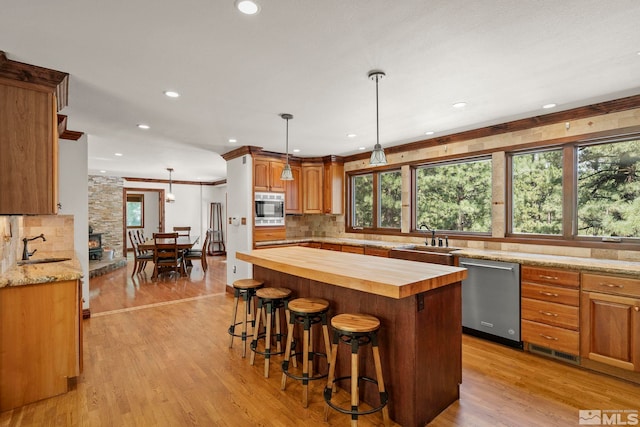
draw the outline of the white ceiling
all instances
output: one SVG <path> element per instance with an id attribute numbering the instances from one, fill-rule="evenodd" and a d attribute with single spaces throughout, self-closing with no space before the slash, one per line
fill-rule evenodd
<path id="1" fill-rule="evenodd" d="M 439 0 L 260 0 L 261 12 L 254 16 L 241 15 L 234 7 L 233 0 L 47 0 L 3 1 L 0 16 L 0 47 L 10 59 L 70 73 L 69 106 L 60 112 L 68 116 L 68 129 L 88 133 L 90 173 L 168 179 L 167 167 L 174 167 L 173 180 L 216 180 L 226 177 L 226 163 L 219 155 L 246 144 L 281 152 L 285 150 L 285 123 L 278 114 L 291 113 L 295 118 L 289 122 L 289 145 L 300 156 L 347 155 L 357 153 L 362 145 L 370 152 L 375 141 L 375 83 L 366 77 L 371 69 L 381 69 L 388 75 L 379 83 L 381 144 L 388 146 L 426 139 L 425 131 L 434 131 L 436 136 L 613 99 L 640 94 L 640 0 L 493 0 L 471 1 Z M 164 97 L 163 90 L 177 90 L 182 96 L 176 100 Z M 451 108 L 458 100 L 469 103 L 465 109 Z M 558 103 L 554 110 L 541 110 L 546 103 Z M 141 122 L 152 127 L 144 132 L 135 126 Z"/>

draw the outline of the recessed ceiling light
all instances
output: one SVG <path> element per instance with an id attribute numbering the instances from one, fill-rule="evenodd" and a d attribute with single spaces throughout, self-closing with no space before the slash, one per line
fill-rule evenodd
<path id="1" fill-rule="evenodd" d="M 425 135 L 433 135 L 434 133 L 434 131 L 429 131 L 425 132 Z"/>
<path id="2" fill-rule="evenodd" d="M 298 153 L 300 152 L 300 149 L 293 149 L 293 152 Z"/>
<path id="3" fill-rule="evenodd" d="M 137 127 L 141 129 L 146 129 L 144 130 L 150 129 L 150 126 L 146 124 L 141 124 L 143 123 L 137 125 Z"/>
<path id="4" fill-rule="evenodd" d="M 236 143 L 237 141 L 238 140 L 232 138 L 227 141 L 230 143 Z"/>
<path id="5" fill-rule="evenodd" d="M 107 172 L 106 170 L 100 170 L 100 173 L 104 173 L 103 174 Z"/>
<path id="6" fill-rule="evenodd" d="M 164 91 L 163 93 L 168 97 L 172 98 L 176 98 L 180 97 L 180 94 L 178 92 L 172 91 Z"/>
<path id="7" fill-rule="evenodd" d="M 257 2 L 249 0 L 236 0 L 235 5 L 238 10 L 244 14 L 251 15 L 257 14 L 261 8 Z"/>
<path id="8" fill-rule="evenodd" d="M 360 151 L 361 149 L 361 151 L 366 149 L 367 148 L 362 146 L 358 148 Z"/>
<path id="9" fill-rule="evenodd" d="M 467 103 L 465 102 L 456 102 L 458 103 L 454 103 L 453 106 L 455 108 L 462 108 L 466 107 Z"/>
<path id="10" fill-rule="evenodd" d="M 123 156 L 123 154 L 118 152 L 114 153 L 115 156 L 119 156 L 119 157 Z"/>
<path id="11" fill-rule="evenodd" d="M 346 135 L 348 136 L 346 137 L 350 138 L 354 138 L 358 135 L 351 133 L 350 133 Z"/>
<path id="12" fill-rule="evenodd" d="M 548 109 L 553 108 L 557 106 L 557 104 L 553 103 L 548 103 L 550 104 L 546 104 L 541 107 L 544 109 Z"/>

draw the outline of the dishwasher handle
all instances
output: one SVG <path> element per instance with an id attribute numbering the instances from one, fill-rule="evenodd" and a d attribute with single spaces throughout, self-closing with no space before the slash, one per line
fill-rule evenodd
<path id="1" fill-rule="evenodd" d="M 512 267 L 497 266 L 485 264 L 481 264 L 466 262 L 460 262 L 460 265 L 465 266 L 477 267 L 493 269 L 510 271 L 514 271 Z"/>

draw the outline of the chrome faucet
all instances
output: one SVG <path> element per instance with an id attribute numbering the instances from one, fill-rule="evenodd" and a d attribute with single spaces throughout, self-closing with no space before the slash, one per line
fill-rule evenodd
<path id="1" fill-rule="evenodd" d="M 38 250 L 36 249 L 35 249 L 31 252 L 28 251 L 28 242 L 31 241 L 41 238 L 44 241 L 42 242 L 46 241 L 44 234 L 31 238 L 23 238 L 23 245 L 24 245 L 23 249 L 22 260 L 28 260 L 30 256 L 31 256 Z"/>
<path id="2" fill-rule="evenodd" d="M 420 231 L 426 228 L 426 230 L 430 231 L 432 236 L 431 237 L 431 246 L 436 246 L 436 241 L 435 236 L 436 230 L 433 230 L 431 229 L 424 223 L 419 226 Z M 429 243 L 427 239 L 425 241 L 425 245 L 429 247 Z"/>

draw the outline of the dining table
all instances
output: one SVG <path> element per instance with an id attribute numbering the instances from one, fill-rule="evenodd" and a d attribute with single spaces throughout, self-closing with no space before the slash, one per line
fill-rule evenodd
<path id="1" fill-rule="evenodd" d="M 191 249 L 199 240 L 199 236 L 195 237 L 185 236 L 179 236 L 176 242 L 179 250 L 184 250 Z M 140 251 L 154 251 L 156 242 L 153 238 L 145 240 L 147 241 L 139 244 L 138 247 Z M 172 239 L 166 238 L 161 239 L 157 239 L 159 243 L 168 244 L 172 244 Z"/>

